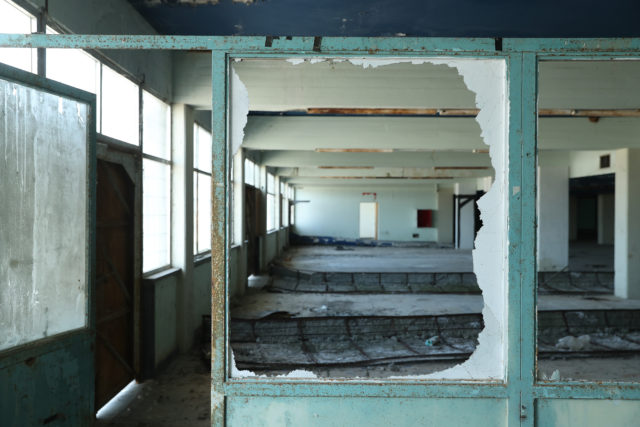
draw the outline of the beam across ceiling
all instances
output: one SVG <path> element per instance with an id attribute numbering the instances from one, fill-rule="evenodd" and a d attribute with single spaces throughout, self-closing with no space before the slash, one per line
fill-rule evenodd
<path id="1" fill-rule="evenodd" d="M 461 151 L 483 150 L 487 148 L 480 135 L 480 128 L 475 120 L 468 118 L 405 117 L 283 117 L 250 116 L 245 131 L 243 147 L 256 150 L 295 150 L 312 151 L 356 149 L 360 150 Z M 592 121 L 587 117 L 541 117 L 539 121 L 538 143 L 539 149 L 558 150 L 601 150 L 640 147 L 640 117 L 605 117 L 597 121 Z"/>
<path id="2" fill-rule="evenodd" d="M 267 166 L 276 167 L 314 167 L 321 166 L 344 167 L 389 167 L 412 168 L 451 167 L 459 166 L 474 167 L 491 167 L 489 154 L 485 151 L 476 153 L 470 152 L 441 151 L 423 152 L 404 152 L 398 151 L 390 153 L 356 153 L 352 152 L 338 153 L 292 150 L 268 150 L 260 153 L 260 163 Z"/>
<path id="3" fill-rule="evenodd" d="M 478 168 L 464 168 L 460 167 L 450 168 L 400 168 L 378 167 L 337 168 L 315 167 L 292 167 L 290 168 L 277 168 L 275 171 L 277 175 L 287 177 L 333 178 L 344 177 L 356 178 L 356 177 L 381 179 L 383 178 L 406 179 L 417 179 L 424 178 L 433 179 L 440 178 L 444 179 L 461 178 L 473 178 L 491 176 L 493 175 L 493 169 L 488 167 Z"/>

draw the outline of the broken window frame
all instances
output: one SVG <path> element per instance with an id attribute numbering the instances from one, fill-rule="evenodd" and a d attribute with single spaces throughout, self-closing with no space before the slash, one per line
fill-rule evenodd
<path id="1" fill-rule="evenodd" d="M 538 384 L 535 379 L 536 321 L 535 317 L 536 297 L 536 127 L 537 60 L 640 58 L 640 38 L 573 39 L 541 38 L 520 39 L 460 38 L 405 38 L 401 37 L 355 38 L 186 36 L 16 35 L 0 34 L 0 47 L 111 49 L 207 50 L 212 52 L 212 90 L 214 149 L 212 217 L 212 387 L 211 396 L 212 424 L 224 426 L 226 398 L 273 397 L 291 396 L 300 397 L 471 398 L 498 399 L 506 402 L 508 425 L 533 425 L 536 400 L 544 402 L 550 399 L 640 400 L 640 383 L 562 381 Z M 508 135 L 508 257 L 509 265 L 507 305 L 508 313 L 506 382 L 475 382 L 398 380 L 289 380 L 280 378 L 256 379 L 229 379 L 227 327 L 229 308 L 228 294 L 229 270 L 227 254 L 230 247 L 227 218 L 229 212 L 227 126 L 229 77 L 228 72 L 229 58 L 243 56 L 251 57 L 275 57 L 288 58 L 297 56 L 418 57 L 499 57 L 507 60 L 507 93 L 509 102 Z"/>

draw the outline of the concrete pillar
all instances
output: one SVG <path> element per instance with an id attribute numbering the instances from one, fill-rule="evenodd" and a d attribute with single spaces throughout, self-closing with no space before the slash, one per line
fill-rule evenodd
<path id="1" fill-rule="evenodd" d="M 538 271 L 560 271 L 567 267 L 569 262 L 569 165 L 547 165 L 543 162 L 538 168 L 538 181 L 537 204 L 538 224 L 537 231 Z"/>
<path id="2" fill-rule="evenodd" d="M 245 158 L 244 151 L 241 147 L 233 157 L 233 182 L 232 195 L 233 199 L 232 210 L 232 220 L 233 226 L 232 245 L 239 245 L 243 244 L 245 231 L 244 232 L 245 222 L 244 220 L 245 216 L 245 207 L 244 160 Z"/>
<path id="3" fill-rule="evenodd" d="M 453 244 L 453 218 L 454 214 L 453 209 L 453 187 L 445 187 L 441 185 L 438 185 L 438 191 L 437 195 L 438 199 L 437 212 L 435 217 L 435 221 L 437 228 L 437 242 L 443 244 Z"/>
<path id="4" fill-rule="evenodd" d="M 456 225 L 456 235 L 453 237 L 457 240 L 459 235 L 459 249 L 473 249 L 474 245 L 475 232 L 474 209 L 475 202 L 470 201 L 459 211 L 460 218 L 455 217 Z M 455 184 L 455 195 L 475 195 L 477 190 L 477 182 L 475 180 L 468 182 L 465 181 Z"/>
<path id="5" fill-rule="evenodd" d="M 193 166 L 193 138 L 194 112 L 192 108 L 184 104 L 173 104 L 172 109 L 172 161 L 171 218 L 171 264 L 175 267 L 180 269 L 176 306 L 177 320 L 177 340 L 181 353 L 189 350 L 193 343 L 195 325 L 191 321 L 191 312 L 193 297 L 194 239 Z"/>
<path id="6" fill-rule="evenodd" d="M 614 256 L 615 274 L 615 295 L 622 298 L 640 299 L 640 149 L 622 149 L 616 151 L 615 194 Z"/>
<path id="7" fill-rule="evenodd" d="M 615 196 L 612 194 L 599 194 L 597 204 L 598 202 L 598 244 L 605 245 L 610 245 L 614 243 L 615 206 Z"/>

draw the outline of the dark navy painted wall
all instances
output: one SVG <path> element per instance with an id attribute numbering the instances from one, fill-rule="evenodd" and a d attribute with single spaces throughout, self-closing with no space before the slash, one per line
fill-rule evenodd
<path id="1" fill-rule="evenodd" d="M 568 0 L 334 0 L 256 0 L 247 4 L 226 0 L 221 0 L 216 4 L 193 5 L 194 0 L 129 0 L 161 34 L 204 35 L 389 36 L 400 33 L 411 36 L 459 37 L 593 37 L 640 36 L 640 0 Z"/>

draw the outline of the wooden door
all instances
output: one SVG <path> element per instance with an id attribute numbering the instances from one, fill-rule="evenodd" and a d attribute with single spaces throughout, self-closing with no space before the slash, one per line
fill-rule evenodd
<path id="1" fill-rule="evenodd" d="M 97 173 L 97 185 L 96 280 L 96 371 L 95 375 L 96 393 L 96 409 L 100 408 L 134 379 L 134 285 L 134 211 L 135 187 L 125 169 L 119 164 L 98 160 Z"/>

